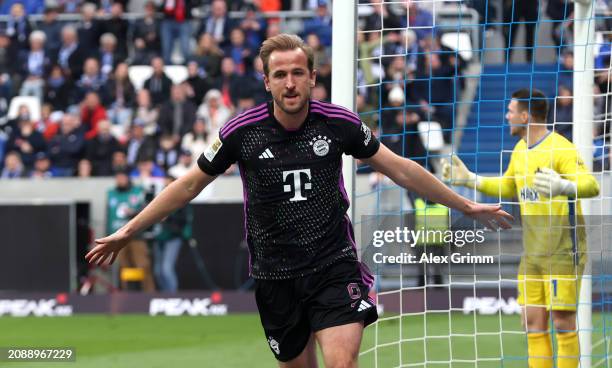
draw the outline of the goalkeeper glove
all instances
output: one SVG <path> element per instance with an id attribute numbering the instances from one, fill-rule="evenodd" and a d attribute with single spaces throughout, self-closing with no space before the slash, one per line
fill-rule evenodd
<path id="1" fill-rule="evenodd" d="M 550 198 L 562 195 L 570 197 L 576 197 L 576 184 L 570 180 L 564 179 L 554 170 L 547 168 L 542 168 L 537 171 L 534 180 L 534 186 L 538 193 L 545 198 Z"/>
<path id="2" fill-rule="evenodd" d="M 469 170 L 456 154 L 451 156 L 451 163 L 444 159 L 442 161 L 442 177 L 443 181 L 452 185 L 459 185 L 471 188 L 477 188 L 479 184 L 479 176 Z"/>

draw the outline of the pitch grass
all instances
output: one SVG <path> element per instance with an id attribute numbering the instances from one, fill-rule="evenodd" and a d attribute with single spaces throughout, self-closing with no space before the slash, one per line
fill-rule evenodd
<path id="1" fill-rule="evenodd" d="M 111 316 L 88 315 L 62 318 L 0 318 L 0 347 L 75 347 L 77 363 L 0 363 L 0 366 L 19 367 L 106 367 L 152 368 L 215 367 L 238 367 L 255 368 L 276 366 L 260 327 L 258 315 L 253 314 L 219 317 L 153 317 L 133 315 Z M 377 326 L 367 328 L 361 350 L 367 351 L 377 342 L 379 348 L 362 354 L 360 367 L 394 367 L 401 366 L 466 368 L 471 367 L 526 367 L 526 340 L 521 331 L 519 316 L 505 316 L 500 320 L 498 316 L 477 316 L 458 313 L 429 313 L 425 315 L 407 315 L 400 317 L 388 317 Z M 598 341 L 606 334 L 609 338 L 612 330 L 612 316 L 595 314 L 593 340 Z M 600 360 L 606 344 L 601 344 L 595 350 L 594 363 Z"/>

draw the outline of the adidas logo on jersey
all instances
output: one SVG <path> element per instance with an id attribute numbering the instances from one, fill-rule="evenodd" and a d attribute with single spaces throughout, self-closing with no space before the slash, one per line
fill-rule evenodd
<path id="1" fill-rule="evenodd" d="M 258 156 L 260 160 L 261 159 L 270 159 L 274 158 L 274 156 L 268 147 L 263 153 Z"/>
<path id="2" fill-rule="evenodd" d="M 361 302 L 357 311 L 360 312 L 364 311 L 370 308 L 372 308 L 372 305 L 365 301 L 366 300 L 361 300 Z"/>

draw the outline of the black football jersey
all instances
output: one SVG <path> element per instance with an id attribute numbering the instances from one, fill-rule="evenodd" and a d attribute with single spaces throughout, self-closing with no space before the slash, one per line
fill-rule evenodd
<path id="1" fill-rule="evenodd" d="M 307 119 L 298 130 L 287 130 L 273 117 L 273 103 L 262 104 L 233 118 L 221 128 L 218 139 L 198 158 L 198 166 L 208 175 L 219 175 L 226 171 L 231 164 L 238 163 L 243 184 L 246 236 L 250 254 L 251 274 L 254 278 L 272 280 L 295 278 L 317 271 L 341 259 L 358 259 L 352 225 L 346 213 L 349 206 L 349 198 L 344 187 L 342 171 L 342 153 L 359 158 L 372 157 L 378 150 L 380 143 L 367 126 L 350 110 L 333 104 L 311 100 Z"/>

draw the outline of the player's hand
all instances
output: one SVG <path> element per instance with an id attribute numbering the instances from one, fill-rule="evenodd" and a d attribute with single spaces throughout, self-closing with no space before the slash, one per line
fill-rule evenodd
<path id="1" fill-rule="evenodd" d="M 509 229 L 513 226 L 509 222 L 514 220 L 513 216 L 502 210 L 500 205 L 489 205 L 473 203 L 468 210 L 464 212 L 464 214 L 473 218 L 485 225 L 488 228 L 493 230 L 502 229 Z"/>
<path id="2" fill-rule="evenodd" d="M 113 263 L 117 257 L 118 254 L 121 249 L 126 246 L 131 239 L 122 232 L 118 231 L 106 237 L 95 240 L 95 247 L 87 253 L 85 257 L 88 262 L 92 264 L 101 265 L 105 264 L 110 257 L 109 265 Z"/>
<path id="3" fill-rule="evenodd" d="M 451 185 L 459 185 L 474 188 L 476 183 L 477 176 L 466 167 L 464 163 L 460 160 L 458 156 L 452 154 L 451 159 L 451 164 L 446 159 L 442 159 L 442 177 L 443 181 Z"/>
<path id="4" fill-rule="evenodd" d="M 576 186 L 574 182 L 564 179 L 554 170 L 547 168 L 542 168 L 537 171 L 534 180 L 534 187 L 540 195 L 547 199 L 561 195 L 575 197 L 576 193 Z"/>

